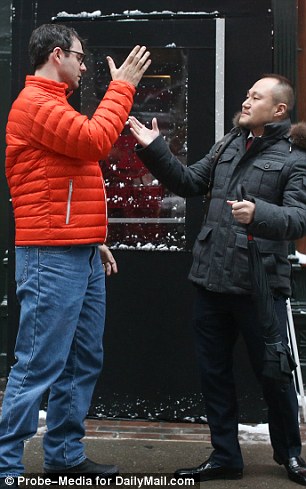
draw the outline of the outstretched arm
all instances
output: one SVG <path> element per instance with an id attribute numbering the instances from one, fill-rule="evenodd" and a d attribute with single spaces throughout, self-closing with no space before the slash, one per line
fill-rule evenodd
<path id="1" fill-rule="evenodd" d="M 136 46 L 118 69 L 112 58 L 108 57 L 108 61 L 112 80 L 102 100 L 91 118 L 76 111 L 63 99 L 62 103 L 47 93 L 42 93 L 37 103 L 36 99 L 29 105 L 29 113 L 24 115 L 25 120 L 24 125 L 29 128 L 28 133 L 32 146 L 53 151 L 72 158 L 85 159 L 93 161 L 106 158 L 112 146 L 123 129 L 133 103 L 133 96 L 135 92 L 135 87 L 152 61 L 149 58 L 150 54 L 145 47 Z M 43 127 L 37 114 L 40 113 L 42 104 L 46 105 L 46 111 L 49 115 L 48 122 Z M 54 137 L 54 135 L 61 135 L 61 137 Z"/>
<path id="2" fill-rule="evenodd" d="M 210 166 L 210 157 L 204 158 L 197 163 L 188 167 L 182 164 L 171 152 L 166 142 L 160 133 L 156 118 L 152 118 L 152 129 L 148 128 L 133 116 L 128 119 L 132 135 L 136 138 L 139 145 L 136 149 L 136 154 L 153 175 L 171 191 L 183 197 L 199 195 L 204 195 L 207 191 L 207 185 L 209 180 Z"/>

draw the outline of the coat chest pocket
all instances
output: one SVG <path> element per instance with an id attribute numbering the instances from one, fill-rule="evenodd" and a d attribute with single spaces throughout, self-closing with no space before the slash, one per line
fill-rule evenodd
<path id="1" fill-rule="evenodd" d="M 231 172 L 233 171 L 233 167 L 232 165 L 235 155 L 236 157 L 237 151 L 229 150 L 231 151 L 225 151 L 221 156 L 215 169 L 214 182 L 214 187 L 219 188 L 223 188 L 227 177 L 230 176 Z"/>
<path id="2" fill-rule="evenodd" d="M 262 159 L 259 161 L 255 161 L 252 167 L 249 181 L 247 186 L 248 188 L 248 192 L 255 196 L 259 195 L 266 198 L 273 199 L 274 201 L 277 192 L 281 189 L 280 180 L 283 168 L 284 168 L 284 162 L 280 161 L 272 161 L 269 159 Z"/>

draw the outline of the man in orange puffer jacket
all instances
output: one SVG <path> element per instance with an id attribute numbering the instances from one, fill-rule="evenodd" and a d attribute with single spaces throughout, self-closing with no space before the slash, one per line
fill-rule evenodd
<path id="1" fill-rule="evenodd" d="M 102 366 L 103 351 L 102 342 L 105 314 L 105 275 L 117 271 L 116 262 L 105 244 L 107 229 L 107 215 L 104 183 L 98 160 L 105 159 L 122 130 L 132 107 L 135 88 L 150 64 L 149 53 L 144 46 L 136 46 L 118 69 L 111 57 L 107 58 L 112 80 L 106 93 L 91 119 L 75 111 L 67 100 L 67 95 L 78 87 L 86 68 L 85 64 L 84 43 L 75 30 L 62 25 L 45 24 L 33 31 L 29 45 L 30 58 L 34 68 L 34 76 L 27 76 L 25 86 L 12 106 L 7 125 L 6 173 L 14 209 L 16 236 L 16 272 L 17 296 L 21 307 L 19 331 L 15 350 L 16 362 L 10 374 L 4 399 L 0 427 L 0 487 L 6 487 L 5 476 L 18 477 L 24 470 L 22 460 L 24 440 L 35 434 L 37 429 L 39 408 L 43 393 L 50 387 L 47 417 L 47 431 L 44 437 L 45 473 L 89 473 L 112 478 L 118 471 L 117 466 L 97 464 L 86 457 L 81 439 L 84 435 L 84 420 L 89 408 L 94 387 Z"/>

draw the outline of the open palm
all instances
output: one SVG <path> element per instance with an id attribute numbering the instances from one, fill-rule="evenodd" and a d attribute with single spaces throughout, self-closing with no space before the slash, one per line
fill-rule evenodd
<path id="1" fill-rule="evenodd" d="M 133 116 L 129 116 L 129 123 L 131 132 L 141 146 L 146 147 L 151 144 L 153 140 L 157 138 L 160 134 L 156 118 L 152 118 L 152 129 L 148 128 L 144 125 L 136 118 Z"/>

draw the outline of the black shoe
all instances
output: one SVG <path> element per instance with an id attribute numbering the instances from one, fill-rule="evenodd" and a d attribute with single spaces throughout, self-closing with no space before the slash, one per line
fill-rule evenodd
<path id="1" fill-rule="evenodd" d="M 192 468 L 179 469 L 173 474 L 177 478 L 184 478 L 182 479 L 192 478 L 195 482 L 222 479 L 241 479 L 243 476 L 243 470 L 241 469 L 222 467 L 212 460 L 210 458 L 198 467 Z"/>
<path id="2" fill-rule="evenodd" d="M 15 489 L 19 487 L 17 481 L 17 479 L 12 477 L 8 477 L 4 478 L 0 478 L 0 489 L 11 489 L 9 488 Z"/>
<path id="3" fill-rule="evenodd" d="M 119 475 L 119 470 L 117 466 L 113 465 L 105 465 L 96 463 L 87 458 L 84 461 L 77 465 L 72 467 L 67 467 L 60 469 L 45 469 L 44 472 L 48 474 L 64 474 L 68 473 L 79 474 L 92 474 L 103 477 L 113 477 Z"/>
<path id="4" fill-rule="evenodd" d="M 284 465 L 286 469 L 288 474 L 288 478 L 292 481 L 297 483 L 301 485 L 306 485 L 306 464 L 304 460 L 300 456 L 292 457 L 286 461 L 282 461 L 275 453 L 273 459 L 280 465 Z"/>

